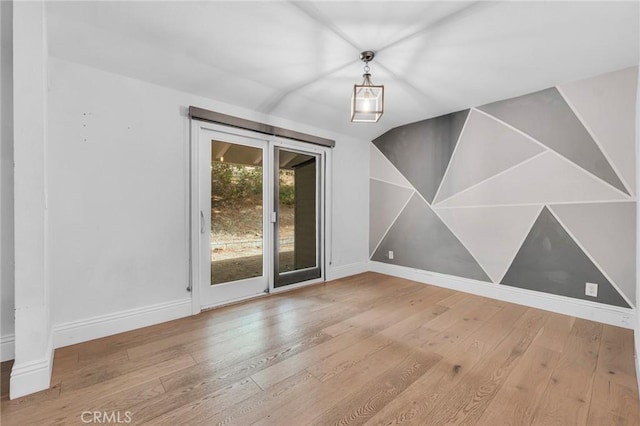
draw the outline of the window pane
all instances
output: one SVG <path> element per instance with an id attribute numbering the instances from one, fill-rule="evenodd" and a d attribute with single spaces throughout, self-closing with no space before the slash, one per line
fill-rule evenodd
<path id="1" fill-rule="evenodd" d="M 278 226 L 279 248 L 279 274 L 304 269 L 317 267 L 317 209 L 316 202 L 317 196 L 316 157 L 284 150 L 280 150 L 279 159 L 279 213 Z"/>
<path id="2" fill-rule="evenodd" d="M 263 166 L 262 149 L 212 140 L 211 182 L 211 283 L 216 284 L 262 276 L 263 272 Z"/>

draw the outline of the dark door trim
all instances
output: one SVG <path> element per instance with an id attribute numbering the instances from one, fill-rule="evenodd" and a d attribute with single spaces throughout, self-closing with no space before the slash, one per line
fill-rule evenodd
<path id="1" fill-rule="evenodd" d="M 336 145 L 334 140 L 307 134 L 270 125 L 254 121 L 228 115 L 193 106 L 189 106 L 189 115 L 191 118 L 223 125 L 253 131 L 264 134 L 281 137 L 294 140 L 332 148 Z"/>

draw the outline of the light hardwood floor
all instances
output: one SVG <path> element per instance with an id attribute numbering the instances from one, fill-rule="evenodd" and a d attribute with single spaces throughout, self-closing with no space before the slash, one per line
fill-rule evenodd
<path id="1" fill-rule="evenodd" d="M 491 425 L 636 425 L 640 423 L 632 331 L 372 273 L 365 274 L 207 312 L 199 315 L 56 350 L 51 389 L 9 402 L 7 395 L 9 363 L 2 363 L 2 425 L 81 424 L 83 411 L 105 413 L 135 424 L 189 425 L 194 424 L 280 425 L 327 424 L 415 424 L 436 425 L 453 423 Z"/>

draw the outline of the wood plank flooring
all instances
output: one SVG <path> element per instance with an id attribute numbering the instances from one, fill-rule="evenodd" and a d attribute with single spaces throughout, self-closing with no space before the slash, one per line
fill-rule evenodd
<path id="1" fill-rule="evenodd" d="M 56 350 L 51 389 L 12 401 L 8 399 L 8 380 L 11 362 L 1 364 L 1 425 L 80 425 L 96 413 L 103 423 L 131 420 L 130 424 L 171 425 L 341 425 L 440 424 L 519 425 L 640 425 L 632 331 L 373 273 L 368 273 L 206 312 L 199 315 Z"/>

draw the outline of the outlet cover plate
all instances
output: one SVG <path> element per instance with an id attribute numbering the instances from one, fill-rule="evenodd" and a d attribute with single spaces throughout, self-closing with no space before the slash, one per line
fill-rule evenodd
<path id="1" fill-rule="evenodd" d="M 586 296 L 597 297 L 598 293 L 598 284 L 596 283 L 588 283 L 588 281 L 585 285 L 585 294 Z"/>

